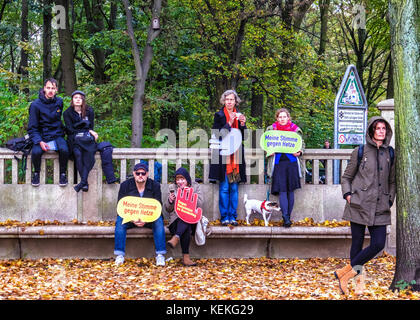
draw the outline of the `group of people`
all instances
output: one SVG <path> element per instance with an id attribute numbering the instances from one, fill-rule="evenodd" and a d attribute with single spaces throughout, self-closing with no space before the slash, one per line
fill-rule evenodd
<path id="1" fill-rule="evenodd" d="M 40 184 L 41 157 L 43 153 L 49 151 L 57 151 L 59 155 L 59 185 L 64 187 L 68 184 L 67 173 L 68 159 L 74 159 L 81 181 L 74 187 L 75 191 L 88 191 L 88 176 L 95 163 L 95 153 L 100 150 L 102 162 L 102 167 L 108 184 L 117 182 L 112 165 L 112 145 L 108 142 L 97 143 L 98 135 L 94 130 L 94 113 L 93 108 L 87 105 L 84 91 L 77 90 L 72 93 L 70 107 L 64 111 L 63 100 L 56 95 L 58 91 L 58 84 L 55 79 L 49 78 L 44 82 L 44 86 L 39 90 L 39 98 L 32 102 L 29 109 L 28 133 L 33 143 L 31 155 L 33 170 L 31 184 L 37 188 Z M 62 118 L 64 119 L 65 126 L 63 125 Z"/>
<path id="2" fill-rule="evenodd" d="M 343 218 L 351 223 L 352 244 L 350 251 L 350 263 L 333 273 L 339 282 L 339 288 L 344 295 L 348 293 L 347 285 L 349 280 L 356 277 L 357 288 L 355 293 L 362 294 L 364 289 L 363 265 L 372 259 L 384 248 L 386 239 L 386 226 L 391 223 L 390 210 L 395 198 L 395 162 L 392 158 L 389 146 L 392 135 L 392 128 L 383 117 L 374 117 L 369 120 L 362 160 L 359 159 L 359 147 L 355 148 L 341 180 L 342 193 L 346 202 Z M 92 156 L 96 150 L 91 143 L 99 139 L 94 129 L 94 113 L 92 108 L 86 105 L 84 92 L 76 91 L 72 94 L 71 106 L 64 113 L 69 145 L 64 139 L 64 129 L 61 123 L 62 100 L 55 96 L 57 89 L 56 81 L 49 79 L 45 84 L 39 95 L 39 99 L 31 105 L 28 131 L 33 140 L 32 160 L 34 166 L 33 185 L 39 184 L 40 159 L 43 152 L 48 150 L 48 143 L 54 139 L 59 153 L 60 171 L 60 185 L 67 185 L 66 173 L 67 159 L 72 152 L 81 177 L 80 183 L 75 187 L 76 191 L 88 189 L 87 176 L 93 165 Z M 150 223 L 135 221 L 123 224 L 120 215 L 116 218 L 114 251 L 116 266 L 124 263 L 127 229 L 135 227 L 147 227 L 153 230 L 157 266 L 165 266 L 166 245 L 174 249 L 180 243 L 183 256 L 182 263 L 186 266 L 195 266 L 189 255 L 190 238 L 194 235 L 196 225 L 187 223 L 178 217 L 174 208 L 178 188 L 192 187 L 198 196 L 197 207 L 201 207 L 204 200 L 198 183 L 192 180 L 187 170 L 181 167 L 175 171 L 173 184 L 169 186 L 166 198 L 162 200 L 161 185 L 149 177 L 148 163 L 140 162 L 133 167 L 133 177 L 121 183 L 118 195 L 118 200 L 126 196 L 152 198 L 158 200 L 169 214 L 169 230 L 172 236 L 166 243 L 163 216 Z M 219 210 L 222 225 L 237 225 L 238 191 L 238 183 L 246 182 L 244 148 L 242 143 L 238 150 L 227 156 L 222 156 L 217 149 L 213 151 L 209 174 L 210 181 L 219 182 Z M 303 155 L 304 143 L 302 149 L 294 153 L 276 153 L 267 160 L 267 173 L 271 178 L 271 194 L 278 197 L 285 228 L 292 226 L 291 217 L 294 205 L 294 190 L 301 188 L 301 172 L 299 158 Z M 220 133 L 220 140 L 234 128 L 241 131 L 243 141 L 247 118 L 239 111 L 240 98 L 235 90 L 226 90 L 220 98 L 221 109 L 215 113 L 212 129 Z M 302 135 L 301 129 L 291 121 L 290 111 L 283 108 L 276 111 L 274 122 L 266 130 L 292 131 Z M 371 239 L 369 247 L 363 248 L 366 226 L 369 230 Z"/>
<path id="3" fill-rule="evenodd" d="M 209 180 L 219 182 L 219 208 L 221 225 L 238 225 L 237 218 L 238 196 L 238 184 L 242 182 L 246 182 L 244 148 L 242 143 L 240 148 L 228 156 L 221 156 L 217 149 L 213 150 L 212 161 L 210 165 Z M 279 197 L 279 202 L 283 217 L 285 228 L 292 226 L 291 217 L 294 205 L 294 191 L 301 187 L 300 180 L 301 174 L 299 158 L 303 153 L 302 149 L 297 152 L 292 154 L 282 153 L 277 153 L 268 159 L 268 167 L 267 172 L 272 178 L 271 194 Z M 220 103 L 223 107 L 219 111 L 215 113 L 212 130 L 219 131 L 220 140 L 234 128 L 239 129 L 244 140 L 244 134 L 246 127 L 246 116 L 240 112 L 239 107 L 241 100 L 235 90 L 227 90 L 221 95 Z M 302 135 L 302 132 L 298 126 L 291 121 L 290 113 L 287 109 L 283 108 L 276 111 L 275 122 L 266 130 L 276 130 L 291 131 Z"/>

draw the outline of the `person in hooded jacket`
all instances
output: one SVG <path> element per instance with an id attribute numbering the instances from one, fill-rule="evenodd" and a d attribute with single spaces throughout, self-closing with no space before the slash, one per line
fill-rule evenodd
<path id="1" fill-rule="evenodd" d="M 183 256 L 183 264 L 186 266 L 194 266 L 197 264 L 190 259 L 189 250 L 191 236 L 195 234 L 196 224 L 190 224 L 180 219 L 177 215 L 174 209 L 177 192 L 179 188 L 183 189 L 187 187 L 193 188 L 194 193 L 198 195 L 197 202 L 197 207 L 202 209 L 203 199 L 199 184 L 191 181 L 190 173 L 184 168 L 181 167 L 175 171 L 175 183 L 169 186 L 167 199 L 164 205 L 166 212 L 169 213 L 169 230 L 172 236 L 172 238 L 167 242 L 170 247 L 175 248 L 180 241 L 181 245 L 181 248 Z"/>
<path id="2" fill-rule="evenodd" d="M 98 134 L 93 130 L 94 126 L 94 112 L 92 108 L 86 104 L 84 92 L 77 90 L 72 93 L 72 99 L 70 107 L 64 112 L 63 116 L 65 123 L 68 136 L 68 140 L 70 149 L 75 158 L 76 166 L 81 178 L 81 181 L 74 188 L 76 192 L 82 191 L 87 192 L 88 190 L 88 176 L 95 163 L 95 154 L 97 150 L 96 140 L 98 139 Z"/>
<path id="3" fill-rule="evenodd" d="M 396 192 L 395 175 L 395 162 L 392 158 L 389 146 L 393 133 L 390 125 L 384 118 L 376 116 L 369 119 L 366 137 L 366 143 L 363 148 L 363 156 L 358 164 L 358 147 L 352 152 L 350 160 L 342 177 L 341 184 L 343 197 L 346 201 L 343 218 L 350 221 L 351 226 L 352 242 L 350 252 L 350 263 L 334 272 L 335 277 L 339 280 L 339 288 L 343 294 L 348 294 L 348 281 L 354 277 L 356 281 L 356 294 L 363 294 L 365 288 L 363 270 L 363 265 L 372 259 L 385 247 L 386 237 L 386 227 L 391 224 L 391 207 L 394 201 Z M 370 245 L 363 249 L 364 237 L 366 226 L 370 234 Z"/>
<path id="4" fill-rule="evenodd" d="M 32 102 L 29 109 L 28 133 L 33 143 L 31 154 L 32 163 L 34 170 L 31 183 L 34 187 L 40 186 L 40 180 L 41 158 L 43 153 L 50 150 L 52 143 L 57 147 L 53 149 L 59 153 L 59 185 L 63 187 L 67 185 L 67 167 L 69 155 L 69 149 L 66 141 L 64 138 L 65 132 L 61 119 L 63 108 L 63 100 L 56 96 L 58 89 L 57 80 L 50 78 L 44 82 L 44 87 L 39 92 L 39 98 Z"/>

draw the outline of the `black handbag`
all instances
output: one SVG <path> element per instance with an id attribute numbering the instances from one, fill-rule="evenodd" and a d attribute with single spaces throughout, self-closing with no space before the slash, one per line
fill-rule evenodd
<path id="1" fill-rule="evenodd" d="M 75 142 L 84 143 L 88 143 L 93 142 L 95 141 L 94 137 L 89 133 L 91 132 L 80 132 L 75 135 Z"/>

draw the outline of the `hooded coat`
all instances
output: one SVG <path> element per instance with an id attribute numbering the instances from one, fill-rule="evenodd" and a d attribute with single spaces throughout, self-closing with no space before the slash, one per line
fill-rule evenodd
<path id="1" fill-rule="evenodd" d="M 194 192 L 198 195 L 197 202 L 197 207 L 198 207 L 202 208 L 203 202 L 203 198 L 202 193 L 200 189 L 200 185 L 196 182 L 192 182 L 191 178 L 188 172 L 185 168 L 180 167 L 175 173 L 174 177 L 174 181 L 177 175 L 182 175 L 187 181 L 189 186 L 193 188 Z M 175 203 L 175 202 L 171 204 L 169 201 L 170 190 L 174 190 L 176 195 L 177 193 L 178 187 L 176 183 L 172 183 L 168 188 L 168 193 L 164 206 L 166 211 L 169 215 L 169 225 L 171 225 L 178 217 L 174 209 Z M 195 224 L 194 227 L 193 232 L 195 232 Z"/>
<path id="2" fill-rule="evenodd" d="M 393 133 L 390 125 L 384 118 L 377 116 L 371 118 L 368 123 L 368 129 L 366 135 L 366 142 L 362 159 L 358 168 L 358 146 L 353 150 L 350 160 L 341 179 L 342 194 L 344 199 L 350 194 L 351 198 L 350 203 L 346 202 L 343 219 L 363 225 L 370 226 L 387 225 L 391 224 L 391 213 L 390 209 L 394 201 L 396 192 L 395 173 L 395 160 L 391 166 L 391 159 L 388 147 L 390 143 Z M 386 125 L 386 137 L 379 149 L 369 134 L 369 129 L 372 125 L 374 121 L 381 119 Z"/>
<path id="3" fill-rule="evenodd" d="M 43 88 L 39 90 L 39 98 L 33 101 L 30 106 L 29 110 L 28 133 L 34 144 L 38 144 L 42 141 L 47 142 L 54 140 L 59 137 L 64 137 L 64 128 L 61 119 L 63 108 L 63 100 L 59 97 L 56 96 L 51 99 L 46 99 Z"/>

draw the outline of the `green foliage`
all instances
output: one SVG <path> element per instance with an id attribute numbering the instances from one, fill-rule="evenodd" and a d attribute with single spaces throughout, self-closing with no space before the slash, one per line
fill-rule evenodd
<path id="1" fill-rule="evenodd" d="M 22 136 L 26 134 L 26 128 L 28 117 L 28 109 L 29 105 L 26 96 L 20 93 L 14 93 L 9 89 L 5 80 L 5 75 L 0 72 L 0 145 L 2 145 L 8 140 L 14 137 Z"/>
<path id="2" fill-rule="evenodd" d="M 339 22 L 341 18 L 350 19 L 350 14 L 342 16 L 342 11 L 350 13 L 353 5 L 358 1 L 349 0 L 330 9 L 327 50 L 323 57 L 318 56 L 320 26 L 318 1 L 309 9 L 300 28 L 293 28 L 285 23 L 283 17 L 270 11 L 270 7 L 257 1 L 181 0 L 164 1 L 161 18 L 161 33 L 153 42 L 153 59 L 145 91 L 143 147 L 155 147 L 162 143 L 156 140 L 157 131 L 164 128 L 178 129 L 179 121 L 187 121 L 188 130 L 203 129 L 210 133 L 214 113 L 220 106 L 218 100 L 224 90 L 235 85 L 242 100 L 241 111 L 247 116 L 249 129 L 258 129 L 260 122 L 264 129 L 274 121 L 275 110 L 281 107 L 289 107 L 293 119 L 303 130 L 307 148 L 320 148 L 326 138 L 332 139 L 333 133 L 335 94 L 348 63 L 355 63 L 355 54 L 347 47 Z M 136 78 L 130 40 L 126 30 L 126 19 L 122 5 L 118 2 L 118 11 L 111 28 L 111 2 L 102 2 L 100 11 L 105 27 L 92 35 L 89 30 L 93 22 L 86 20 L 85 2 L 77 1 L 72 9 L 71 22 L 75 47 L 78 88 L 86 92 L 88 104 L 95 109 L 95 130 L 99 133 L 100 141 L 108 140 L 116 147 L 131 147 L 131 113 Z M 29 102 L 36 98 L 42 79 L 42 8 L 38 2 L 29 4 L 30 43 L 20 43 L 20 11 L 15 9 L 21 5 L 20 0 L 7 3 L 0 28 L 0 62 L 2 77 L 0 84 L 0 141 L 26 133 Z M 380 57 L 378 65 L 383 65 L 389 50 L 389 28 L 386 19 L 386 0 L 363 1 L 367 11 L 366 25 L 368 36 L 366 40 L 367 54 L 376 54 Z M 148 1 L 131 0 L 134 31 L 141 53 L 144 47 L 152 14 Z M 94 84 L 95 50 L 102 50 L 105 57 L 105 84 Z M 16 73 L 20 49 L 29 52 L 29 77 L 25 82 Z M 264 103 L 262 117 L 251 117 L 251 106 L 254 93 L 262 94 Z M 52 57 L 53 73 L 59 68 L 60 56 L 57 33 L 52 32 Z M 366 67 L 365 75 L 372 73 L 373 78 L 381 79 L 381 75 L 375 65 Z M 387 82 L 383 81 L 375 97 L 380 97 Z M 369 116 L 380 113 L 375 107 L 369 107 Z M 70 97 L 64 97 L 65 108 L 69 107 Z M 29 88 L 30 95 L 21 94 L 23 88 Z M 316 77 L 322 84 L 318 87 L 313 87 Z M 377 102 L 375 98 L 368 102 L 373 106 Z"/>
<path id="3" fill-rule="evenodd" d="M 402 290 L 411 289 L 409 288 L 416 284 L 416 282 L 417 281 L 413 280 L 409 282 L 404 281 L 406 280 L 398 280 L 400 281 L 396 282 L 395 286 L 398 290 Z"/>

